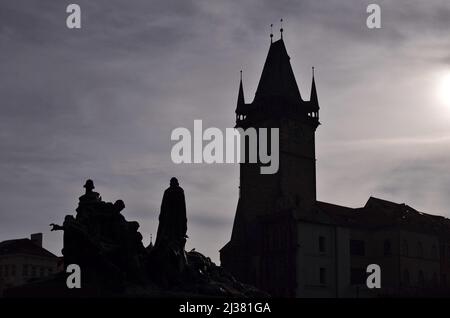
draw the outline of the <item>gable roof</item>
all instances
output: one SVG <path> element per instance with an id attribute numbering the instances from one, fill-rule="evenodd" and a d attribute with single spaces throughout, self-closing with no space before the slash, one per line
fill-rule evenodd
<path id="1" fill-rule="evenodd" d="M 330 216 L 334 220 L 335 224 L 344 226 L 377 229 L 396 227 L 412 231 L 430 233 L 437 235 L 444 235 L 450 237 L 450 219 L 441 216 L 433 215 L 421 212 L 404 203 L 397 203 L 373 197 L 370 197 L 363 208 L 351 208 L 318 201 L 317 200 L 316 208 Z"/>
<path id="2" fill-rule="evenodd" d="M 0 242 L 0 256 L 6 255 L 25 254 L 38 256 L 43 257 L 47 257 L 56 258 L 57 256 L 45 249 L 33 243 L 30 239 L 25 238 L 23 239 L 17 239 Z"/>
<path id="3" fill-rule="evenodd" d="M 316 203 L 316 207 L 320 212 L 324 213 L 330 217 L 337 225 L 346 225 L 348 226 L 355 223 L 357 214 L 355 212 L 356 209 L 338 205 L 325 202 L 317 201 Z"/>
<path id="4" fill-rule="evenodd" d="M 397 203 L 373 197 L 371 196 L 364 207 L 364 212 L 366 221 L 378 226 L 400 226 L 406 229 L 415 231 L 432 233 L 437 234 L 443 234 L 450 233 L 450 220 L 442 216 L 438 216 L 421 212 L 404 203 Z"/>

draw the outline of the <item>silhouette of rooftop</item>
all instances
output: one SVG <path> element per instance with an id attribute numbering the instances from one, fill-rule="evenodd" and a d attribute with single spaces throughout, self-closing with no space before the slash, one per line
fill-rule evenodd
<path id="1" fill-rule="evenodd" d="M 44 257 L 57 257 L 57 256 L 45 249 L 37 245 L 27 238 L 23 238 L 25 239 L 21 239 L 7 240 L 0 243 L 0 255 L 8 255 L 23 254 L 34 255 Z"/>
<path id="2" fill-rule="evenodd" d="M 303 101 L 290 63 L 290 57 L 289 57 L 283 40 L 281 39 L 272 43 L 269 50 L 263 69 L 261 77 L 255 95 L 255 101 L 268 97 L 276 97 L 280 96 L 291 100 L 295 102 L 299 102 Z"/>
<path id="3" fill-rule="evenodd" d="M 374 197 L 370 197 L 364 206 L 360 208 L 351 208 L 318 201 L 317 208 L 333 219 L 336 223 L 348 226 L 358 226 L 371 228 L 375 228 L 399 226 L 414 231 L 439 234 L 444 234 L 450 230 L 450 219 L 441 216 L 423 213 L 404 203 L 398 203 Z"/>

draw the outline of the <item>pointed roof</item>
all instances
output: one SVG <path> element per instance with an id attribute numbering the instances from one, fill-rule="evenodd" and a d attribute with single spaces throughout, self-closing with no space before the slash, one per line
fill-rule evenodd
<path id="1" fill-rule="evenodd" d="M 238 95 L 237 104 L 236 112 L 237 112 L 242 109 L 243 106 L 245 106 L 245 101 L 243 88 L 242 77 L 242 72 L 241 70 L 240 82 Z"/>
<path id="2" fill-rule="evenodd" d="M 314 103 L 313 104 L 318 106 L 319 105 L 318 100 L 316 88 L 314 73 L 314 68 L 313 66 L 313 71 L 312 82 L 311 91 L 310 102 Z"/>
<path id="3" fill-rule="evenodd" d="M 295 102 L 302 101 L 300 93 L 290 62 L 290 58 L 287 53 L 283 39 L 278 40 L 278 41 L 271 43 L 270 47 L 264 66 L 263 70 L 257 89 L 255 96 L 255 100 L 257 100 L 269 97 L 282 97 L 290 99 Z"/>

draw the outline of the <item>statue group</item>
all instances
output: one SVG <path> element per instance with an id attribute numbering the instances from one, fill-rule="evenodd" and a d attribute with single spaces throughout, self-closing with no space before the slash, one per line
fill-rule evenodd
<path id="1" fill-rule="evenodd" d="M 64 230 L 63 254 L 65 266 L 76 264 L 80 266 L 82 273 L 82 284 L 99 296 L 124 295 L 131 296 L 196 295 L 255 297 L 266 295 L 252 287 L 239 282 L 221 267 L 216 265 L 207 257 L 193 250 L 189 252 L 184 251 L 187 237 L 187 223 L 185 195 L 176 178 L 171 178 L 169 187 L 164 191 L 159 217 L 159 222 L 155 244 L 150 243 L 146 248 L 143 244 L 138 222 L 126 220 L 122 213 L 125 208 L 123 200 L 118 200 L 113 203 L 103 201 L 99 193 L 94 191 L 95 187 L 93 180 L 87 180 L 84 186 L 86 192 L 80 197 L 75 216 L 67 215 L 62 226 L 51 223 L 52 230 Z"/>

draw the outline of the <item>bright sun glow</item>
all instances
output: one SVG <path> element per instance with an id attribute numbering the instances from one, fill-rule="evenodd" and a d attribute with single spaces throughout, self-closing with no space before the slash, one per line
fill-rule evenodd
<path id="1" fill-rule="evenodd" d="M 441 102 L 448 106 L 450 106 L 450 73 L 445 75 L 440 79 L 439 87 L 439 91 L 438 91 Z"/>

